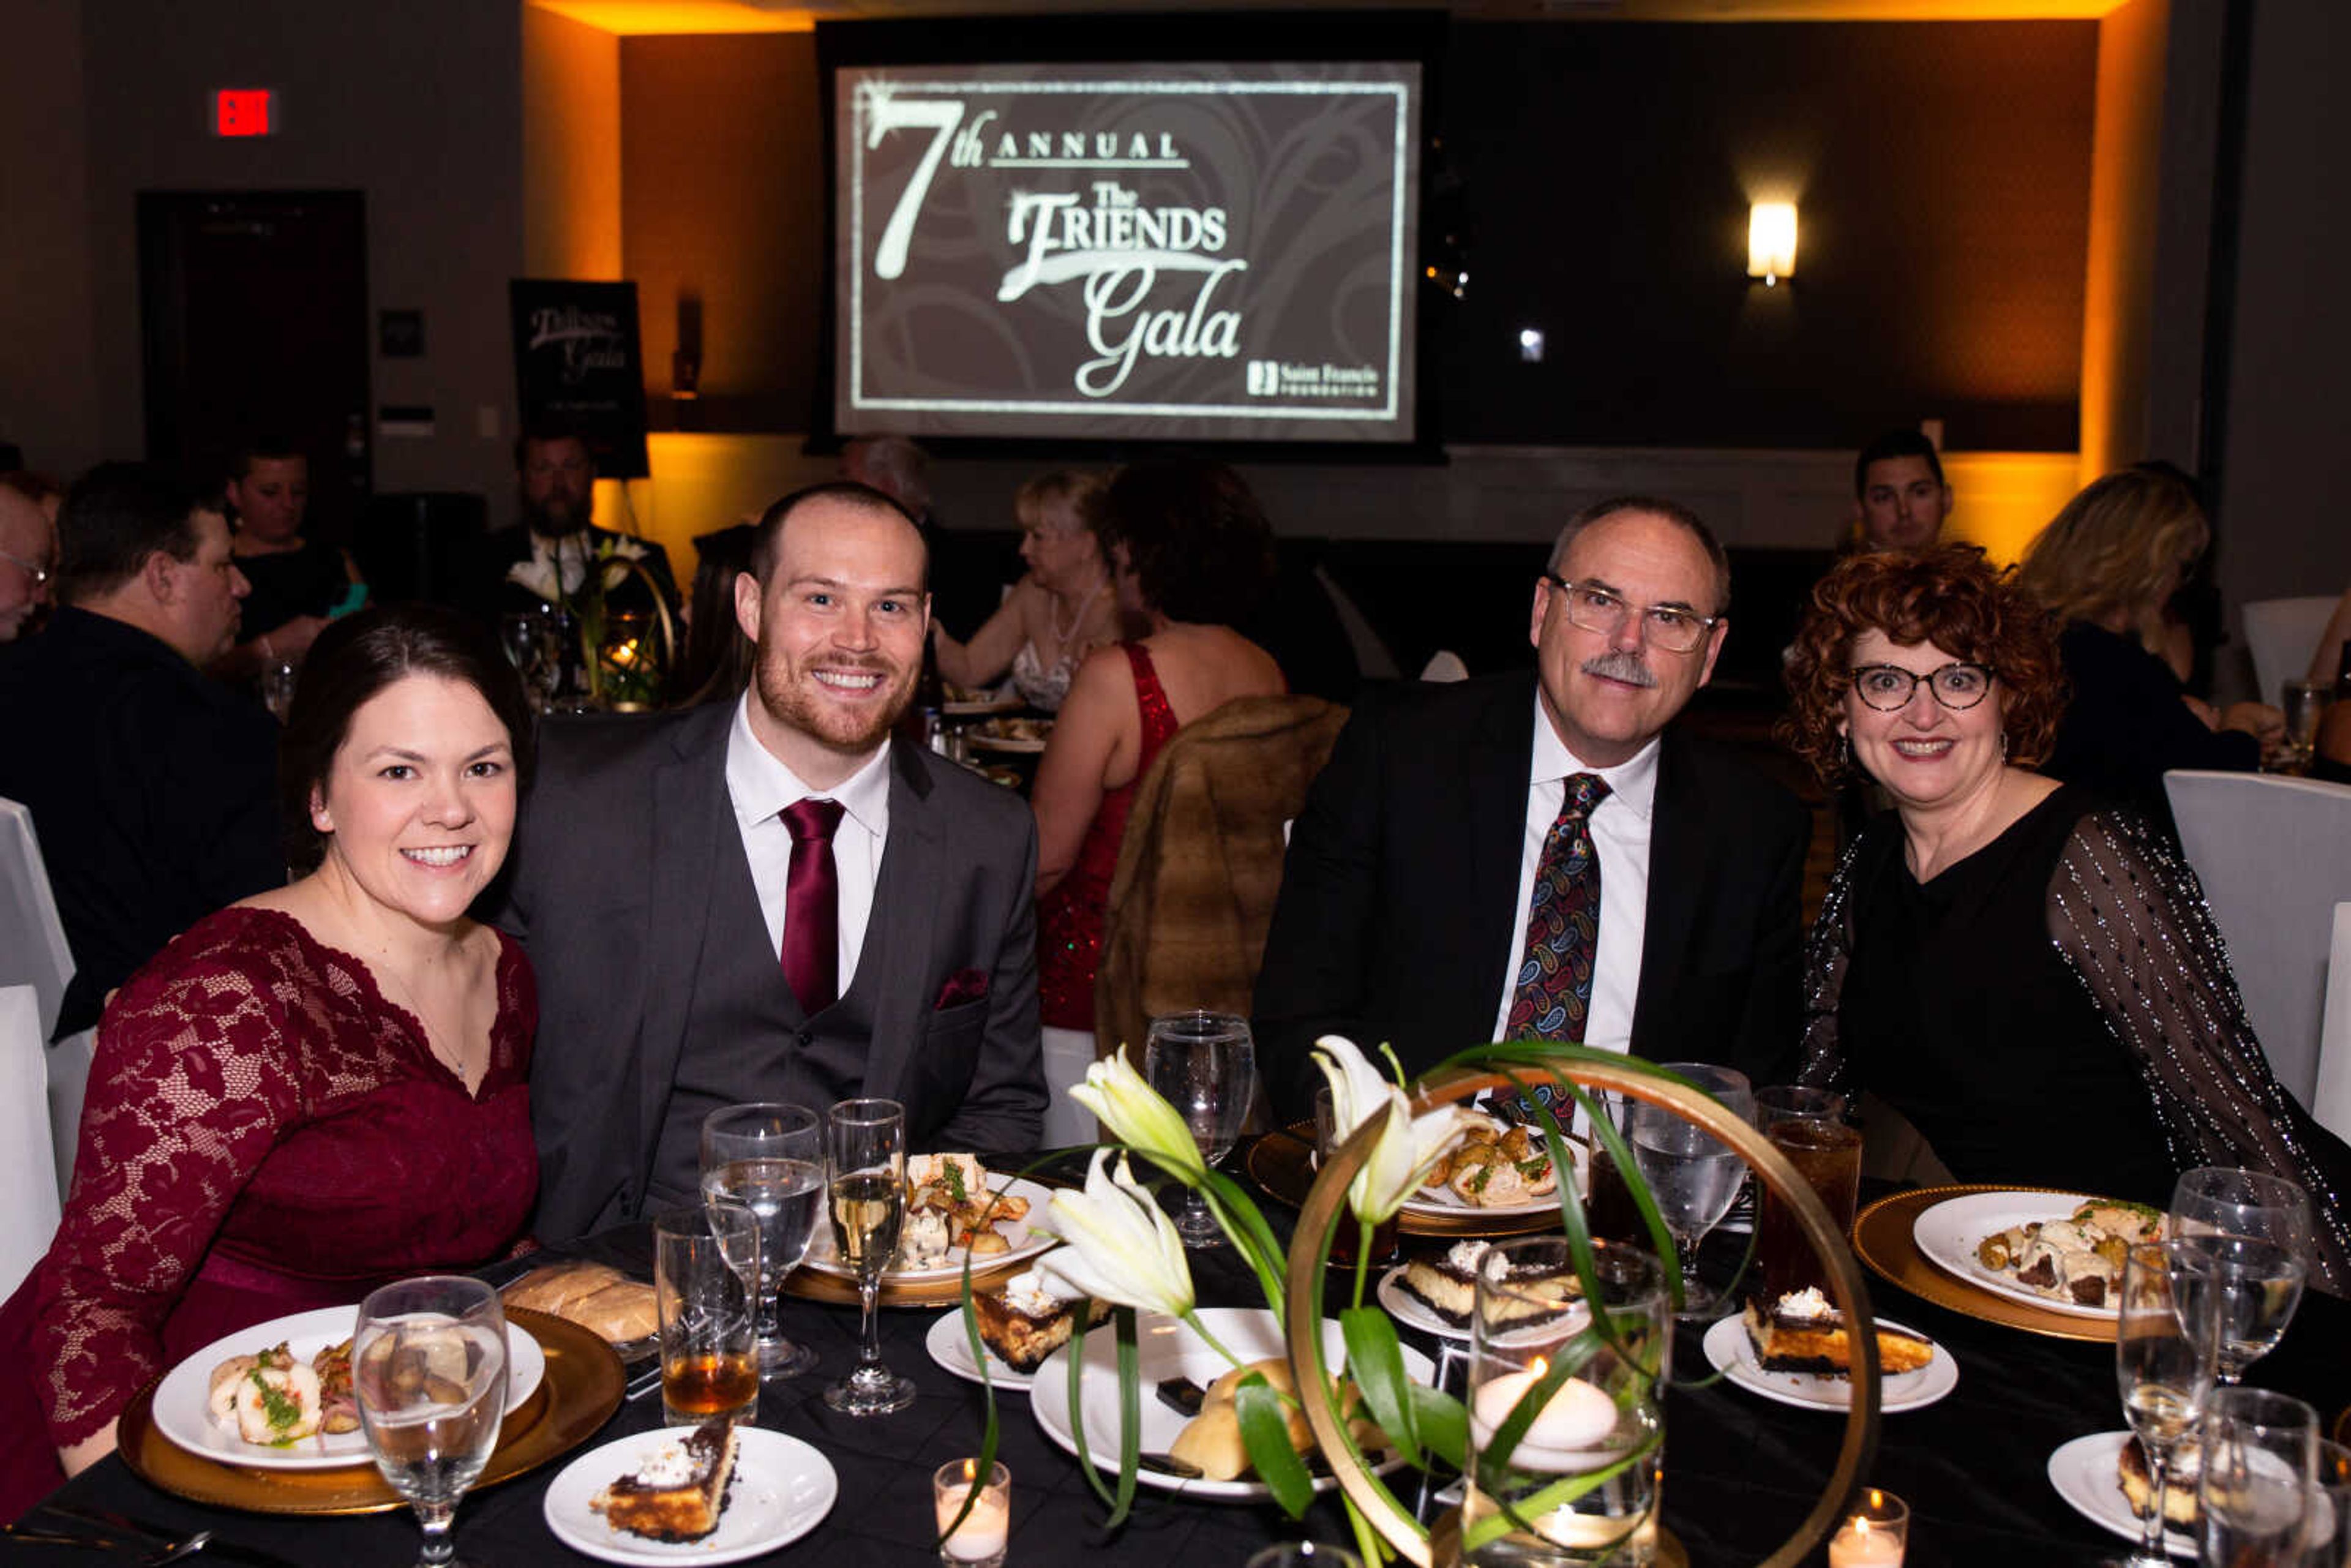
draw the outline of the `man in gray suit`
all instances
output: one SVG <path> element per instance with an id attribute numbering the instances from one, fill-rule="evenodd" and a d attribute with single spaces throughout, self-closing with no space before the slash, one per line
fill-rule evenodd
<path id="1" fill-rule="evenodd" d="M 1047 1098 L 1040 1069 L 1033 915 L 1037 849 L 1033 818 L 1020 799 L 945 760 L 890 739 L 917 681 L 928 620 L 927 559 L 919 531 L 896 503 L 867 486 L 840 482 L 797 492 L 768 507 L 735 601 L 738 622 L 758 647 L 754 684 L 742 699 L 649 719 L 612 717 L 546 727 L 538 777 L 517 833 L 517 871 L 500 923 L 527 941 L 541 995 L 532 1108 L 542 1173 L 538 1232 L 560 1239 L 697 1196 L 699 1124 L 712 1108 L 777 1099 L 819 1112 L 846 1096 L 884 1096 L 904 1103 L 911 1147 L 995 1153 L 1035 1146 Z"/>

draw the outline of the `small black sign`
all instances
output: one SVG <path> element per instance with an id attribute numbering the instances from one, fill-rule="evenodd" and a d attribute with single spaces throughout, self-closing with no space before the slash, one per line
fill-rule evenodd
<path id="1" fill-rule="evenodd" d="M 517 278 L 509 283 L 519 412 L 525 430 L 549 422 L 569 426 L 586 436 L 602 478 L 638 478 L 649 474 L 645 440 L 646 419 L 635 284 Z"/>
<path id="2" fill-rule="evenodd" d="M 421 358 L 424 351 L 424 330 L 422 311 L 415 309 L 383 309 L 379 311 L 379 353 L 383 358 Z"/>

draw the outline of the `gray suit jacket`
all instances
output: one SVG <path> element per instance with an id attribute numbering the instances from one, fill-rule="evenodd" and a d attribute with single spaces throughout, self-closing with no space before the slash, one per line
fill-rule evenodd
<path id="1" fill-rule="evenodd" d="M 562 1240 L 640 1214 L 704 949 L 716 858 L 732 836 L 713 831 L 713 813 L 732 814 L 723 773 L 733 705 L 716 704 L 657 718 L 614 717 L 549 724 L 542 729 L 539 770 L 517 834 L 514 871 L 496 922 L 525 941 L 538 976 L 541 1014 L 531 1089 L 541 1172 L 538 1232 Z M 881 963 L 863 1092 L 904 1103 L 911 1146 L 997 1152 L 1035 1147 L 1047 1100 L 1041 1071 L 1034 943 L 1035 824 L 1019 798 L 926 753 L 893 746 L 889 833 L 861 964 Z"/>

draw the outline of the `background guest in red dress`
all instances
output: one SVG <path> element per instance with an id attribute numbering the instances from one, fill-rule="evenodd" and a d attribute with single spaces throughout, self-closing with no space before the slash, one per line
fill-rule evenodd
<path id="1" fill-rule="evenodd" d="M 1111 884 L 1135 786 L 1178 727 L 1237 697 L 1281 694 L 1287 687 L 1271 654 L 1231 628 L 1248 617 L 1272 578 L 1271 531 L 1252 493 L 1229 467 L 1188 459 L 1134 464 L 1119 473 L 1102 497 L 1096 528 L 1113 567 L 1121 607 L 1151 628 L 1143 639 L 1096 651 L 1080 666 L 1039 768 L 1033 796 L 1039 831 L 1039 966 L 1049 1086 L 1059 1096 L 1092 1059 L 1093 988 Z"/>
<path id="2" fill-rule="evenodd" d="M 530 755 L 529 715 L 515 675 L 486 632 L 446 611 L 408 607 L 360 612 L 322 632 L 300 676 L 281 751 L 281 784 L 298 881 L 203 918 L 130 979 L 102 1018 L 72 1188 L 50 1251 L 0 1315 L 0 1338 L 19 1371 L 1 1390 L 0 1518 L 12 1518 L 61 1478 L 112 1450 L 120 1408 L 143 1383 L 214 1338 L 291 1312 L 356 1301 L 385 1278 L 478 1264 L 511 1248 L 524 1232 L 537 1186 L 525 1082 L 538 1012 L 533 977 L 518 946 L 465 913 L 504 862 Z"/>

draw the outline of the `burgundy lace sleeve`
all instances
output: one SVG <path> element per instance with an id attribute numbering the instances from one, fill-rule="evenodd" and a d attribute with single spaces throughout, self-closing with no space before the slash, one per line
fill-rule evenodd
<path id="1" fill-rule="evenodd" d="M 2341 1199 L 2351 1173 L 2351 1151 L 2314 1124 L 2275 1081 L 2244 1012 L 2224 946 L 2192 871 L 2136 815 L 2101 810 L 2080 820 L 2053 875 L 2048 893 L 2048 925 L 2057 946 L 2137 1066 L 2176 1165 L 2182 1170 L 2203 1165 L 2239 1166 L 2286 1176 L 2308 1191 L 2316 1221 L 2311 1281 L 2338 1295 L 2351 1293 L 2351 1227 Z"/>
<path id="2" fill-rule="evenodd" d="M 127 985 L 101 1024 L 86 1104 L 72 1190 L 42 1274 L 33 1348 L 53 1440 L 62 1448 L 93 1436 L 162 1365 L 161 1327 L 232 1204 L 270 1149 L 299 1094 L 272 999 L 260 981 L 215 952 L 177 965 L 159 961 Z"/>

